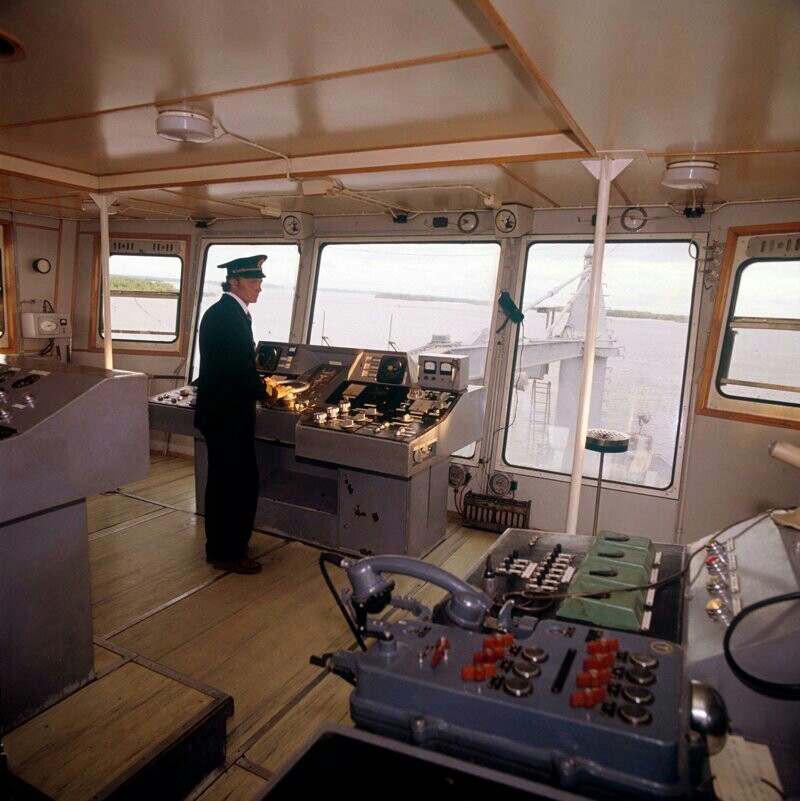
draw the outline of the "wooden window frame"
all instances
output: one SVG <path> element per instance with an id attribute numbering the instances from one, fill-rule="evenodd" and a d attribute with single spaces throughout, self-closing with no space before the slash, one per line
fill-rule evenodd
<path id="1" fill-rule="evenodd" d="M 720 393 L 716 382 L 724 341 L 724 330 L 728 323 L 738 269 L 741 264 L 751 260 L 743 257 L 737 258 L 741 241 L 748 237 L 800 232 L 800 221 L 794 222 L 752 226 L 731 227 L 728 231 L 724 256 L 706 351 L 696 412 L 700 415 L 800 430 L 800 407 L 760 400 L 729 397 Z"/>
<path id="2" fill-rule="evenodd" d="M 187 302 L 190 289 L 189 275 L 190 271 L 191 237 L 187 235 L 132 233 L 125 233 L 111 236 L 111 241 L 130 241 L 143 240 L 181 243 L 183 247 L 182 253 L 165 253 L 160 255 L 177 255 L 183 259 L 179 302 L 178 335 L 173 342 L 160 343 L 154 342 L 149 344 L 143 341 L 127 340 L 112 338 L 113 350 L 119 354 L 163 356 L 182 356 L 191 317 L 192 304 Z M 101 317 L 100 298 L 101 271 L 100 266 L 100 234 L 93 234 L 94 246 L 91 292 L 90 339 L 88 352 L 103 353 L 103 338 L 98 331 Z M 135 251 L 128 253 L 119 250 L 119 255 L 136 255 Z M 113 250 L 111 255 L 117 255 Z"/>
<path id="3" fill-rule="evenodd" d="M 5 346 L 0 347 L 0 354 L 16 353 L 17 345 L 17 332 L 16 327 L 17 309 L 13 254 L 13 222 L 5 220 L 0 220 L 0 248 L 2 248 L 2 257 L 0 268 L 3 272 L 3 295 L 6 314 L 6 325 Z"/>

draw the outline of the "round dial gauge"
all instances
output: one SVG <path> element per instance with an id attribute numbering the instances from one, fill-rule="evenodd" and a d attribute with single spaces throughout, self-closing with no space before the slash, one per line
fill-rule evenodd
<path id="1" fill-rule="evenodd" d="M 296 236 L 300 234 L 302 226 L 299 218 L 291 214 L 285 216 L 282 224 L 284 232 L 289 235 Z"/>
<path id="2" fill-rule="evenodd" d="M 57 332 L 59 327 L 57 321 L 50 319 L 42 319 L 39 323 L 39 329 L 41 333 L 47 334 Z"/>
<path id="3" fill-rule="evenodd" d="M 501 472 L 497 472 L 492 474 L 489 480 L 489 488 L 493 494 L 500 496 L 505 496 L 511 491 L 511 477 L 507 474 Z"/>
<path id="4" fill-rule="evenodd" d="M 45 258 L 38 258 L 33 261 L 33 269 L 37 272 L 43 274 L 49 273 L 51 269 L 51 264 L 49 260 Z"/>
<path id="5" fill-rule="evenodd" d="M 469 234 L 473 232 L 477 229 L 479 222 L 479 218 L 476 212 L 463 212 L 458 219 L 458 228 L 462 233 Z"/>
<path id="6" fill-rule="evenodd" d="M 620 224 L 625 230 L 633 232 L 641 230 L 646 225 L 648 218 L 646 210 L 641 207 L 628 207 L 623 212 L 620 219 Z"/>
<path id="7" fill-rule="evenodd" d="M 495 224 L 498 230 L 504 233 L 510 233 L 514 231 L 517 225 L 517 218 L 513 211 L 509 209 L 500 209 L 495 216 Z"/>

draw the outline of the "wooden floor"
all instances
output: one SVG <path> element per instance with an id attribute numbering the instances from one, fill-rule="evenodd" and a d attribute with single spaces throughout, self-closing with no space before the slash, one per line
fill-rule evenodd
<path id="1" fill-rule="evenodd" d="M 97 671 L 103 668 L 114 655 L 101 646 L 105 642 L 128 650 L 233 696 L 236 712 L 229 722 L 226 768 L 209 777 L 188 797 L 205 801 L 251 799 L 325 720 L 348 724 L 348 684 L 308 664 L 310 655 L 353 646 L 353 639 L 322 579 L 317 564 L 318 551 L 308 546 L 257 532 L 251 541 L 251 551 L 263 565 L 263 573 L 253 576 L 220 573 L 204 562 L 203 518 L 194 515 L 193 465 L 189 460 L 153 456 L 149 478 L 122 488 L 126 495 L 108 494 L 89 499 L 88 513 Z M 448 536 L 426 559 L 458 575 L 465 575 L 492 543 L 495 536 L 449 524 Z M 429 605 L 443 593 L 409 578 L 398 578 L 398 592 L 415 595 Z M 333 577 L 338 587 L 347 583 L 342 574 Z"/>

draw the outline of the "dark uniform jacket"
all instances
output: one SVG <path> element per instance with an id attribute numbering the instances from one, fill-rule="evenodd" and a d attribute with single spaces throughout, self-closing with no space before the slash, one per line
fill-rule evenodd
<path id="1" fill-rule="evenodd" d="M 204 315 L 200 327 L 200 372 L 197 382 L 198 387 L 194 425 L 201 430 L 219 426 L 240 431 L 244 427 L 253 429 L 256 400 L 266 399 L 265 386 L 257 371 L 250 320 L 235 298 L 224 293 L 220 300 L 212 305 Z"/>

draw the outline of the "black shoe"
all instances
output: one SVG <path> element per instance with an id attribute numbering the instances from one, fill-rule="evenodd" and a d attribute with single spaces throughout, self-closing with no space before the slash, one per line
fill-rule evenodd
<path id="1" fill-rule="evenodd" d="M 239 560 L 231 561 L 215 560 L 207 559 L 215 569 L 230 572 L 242 574 L 255 574 L 260 573 L 262 569 L 262 565 L 258 562 L 249 558 L 245 557 Z"/>

